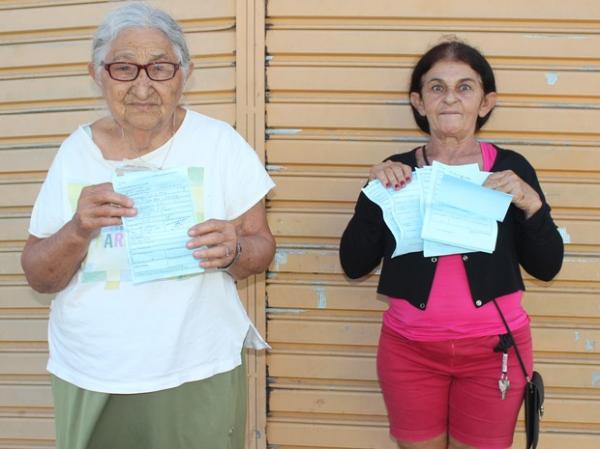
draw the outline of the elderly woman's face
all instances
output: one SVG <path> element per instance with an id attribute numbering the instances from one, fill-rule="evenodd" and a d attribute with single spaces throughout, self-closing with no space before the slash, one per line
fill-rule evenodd
<path id="1" fill-rule="evenodd" d="M 165 126 L 171 126 L 173 115 L 182 93 L 185 81 L 182 70 L 177 71 L 174 78 L 164 81 L 152 81 L 142 68 L 134 81 L 121 81 L 112 79 L 104 68 L 100 72 L 100 79 L 96 79 L 101 88 L 113 117 L 121 126 L 134 128 L 138 130 L 155 130 Z M 105 59 L 105 63 L 126 62 L 144 65 L 153 62 L 162 62 L 179 63 L 172 45 L 166 36 L 160 30 L 149 28 L 132 28 L 121 31 L 114 40 Z"/>
<path id="2" fill-rule="evenodd" d="M 485 116 L 495 106 L 496 93 L 484 94 L 481 77 L 468 65 L 461 62 L 446 60 L 442 60 L 433 65 L 431 69 L 422 76 L 422 88 L 420 94 L 413 92 L 411 96 L 411 102 L 422 115 L 426 116 L 430 127 L 430 133 L 441 138 L 451 137 L 460 139 L 472 136 L 475 132 L 477 118 Z"/>

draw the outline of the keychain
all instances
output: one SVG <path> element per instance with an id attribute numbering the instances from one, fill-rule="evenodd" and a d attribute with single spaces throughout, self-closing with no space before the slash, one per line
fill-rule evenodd
<path id="1" fill-rule="evenodd" d="M 505 400 L 507 392 L 510 386 L 510 382 L 508 376 L 508 352 L 505 350 L 502 354 L 502 367 L 501 374 L 500 378 L 498 382 L 499 389 L 501 393 L 502 400 Z"/>

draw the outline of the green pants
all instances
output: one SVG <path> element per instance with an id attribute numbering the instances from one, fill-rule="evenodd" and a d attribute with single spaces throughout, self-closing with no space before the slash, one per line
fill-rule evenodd
<path id="1" fill-rule="evenodd" d="M 175 388 L 142 394 L 109 394 L 90 391 L 79 388 L 54 376 L 51 377 L 55 408 L 57 449 L 244 449 L 246 409 L 246 370 L 243 364 L 233 370 L 203 380 L 187 383 Z"/>

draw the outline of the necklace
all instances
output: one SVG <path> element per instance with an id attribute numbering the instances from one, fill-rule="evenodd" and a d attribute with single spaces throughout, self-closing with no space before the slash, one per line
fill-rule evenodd
<path id="1" fill-rule="evenodd" d="M 174 143 L 175 137 L 175 114 L 173 114 L 173 120 L 171 126 L 171 136 L 167 142 L 157 149 L 158 150 L 162 149 L 168 142 L 168 146 L 164 156 L 160 164 L 158 165 L 147 160 L 140 155 L 133 159 L 124 159 L 121 169 L 127 171 L 128 169 L 132 171 L 147 170 L 162 170 L 167 160 Z M 121 134 L 122 138 L 126 143 L 128 147 L 132 147 L 127 140 L 124 129 L 121 125 Z M 155 150 L 150 152 L 157 151 Z"/>
<path id="2" fill-rule="evenodd" d="M 426 145 L 424 145 L 420 148 L 422 149 L 422 155 L 426 166 L 427 165 L 431 165 L 429 160 L 427 156 L 426 147 Z M 479 142 L 478 145 L 479 147 Z"/>
<path id="3" fill-rule="evenodd" d="M 174 135 L 168 140 L 168 146 L 165 152 L 160 164 L 153 163 L 145 159 L 141 156 L 139 156 L 134 159 L 126 159 L 123 161 L 125 165 L 131 167 L 135 167 L 139 170 L 163 170 L 169 155 L 175 139 Z M 166 144 L 162 146 L 157 150 L 163 149 Z"/>
<path id="4" fill-rule="evenodd" d="M 431 165 L 428 159 L 426 152 L 426 145 L 423 145 L 422 148 L 422 155 L 426 165 Z"/>

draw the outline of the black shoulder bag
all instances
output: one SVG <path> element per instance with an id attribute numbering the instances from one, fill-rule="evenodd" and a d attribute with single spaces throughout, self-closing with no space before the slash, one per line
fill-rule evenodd
<path id="1" fill-rule="evenodd" d="M 537 371 L 533 371 L 531 378 L 528 376 L 527 371 L 515 341 L 503 314 L 495 299 L 494 298 L 493 302 L 500 315 L 508 335 L 515 350 L 516 355 L 524 375 L 527 381 L 524 397 L 525 418 L 526 444 L 526 449 L 536 449 L 538 443 L 539 431 L 539 422 L 543 414 L 544 392 L 544 386 L 542 377 Z"/>

